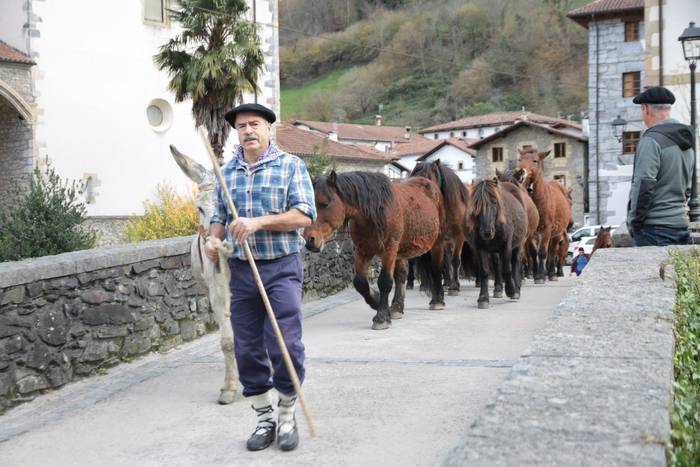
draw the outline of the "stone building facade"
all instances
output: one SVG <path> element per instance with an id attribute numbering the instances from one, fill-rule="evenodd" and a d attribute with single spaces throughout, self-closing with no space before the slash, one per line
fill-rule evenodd
<path id="1" fill-rule="evenodd" d="M 587 138 L 582 132 L 573 129 L 559 130 L 526 121 L 521 121 L 475 143 L 471 147 L 477 150 L 476 161 L 476 178 L 481 179 L 495 177 L 496 168 L 501 171 L 516 168 L 520 149 L 531 148 L 541 151 L 551 151 L 543 163 L 545 180 L 557 180 L 570 191 L 573 203 L 574 222 L 581 224 L 585 221 L 589 208 L 588 195 L 586 188 L 586 167 L 588 155 Z"/>

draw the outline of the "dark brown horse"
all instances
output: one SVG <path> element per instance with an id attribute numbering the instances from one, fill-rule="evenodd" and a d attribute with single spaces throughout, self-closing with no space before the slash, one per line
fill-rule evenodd
<path id="1" fill-rule="evenodd" d="M 557 269 L 561 269 L 563 274 L 561 258 L 562 243 L 566 237 L 567 229 L 573 222 L 573 217 L 570 198 L 559 182 L 555 181 L 545 181 L 543 175 L 543 161 L 551 151 L 539 152 L 532 150 L 519 150 L 520 155 L 518 168 L 525 170 L 525 185 L 531 187 L 530 193 L 540 215 L 538 230 L 540 237 L 537 266 L 535 273 L 535 283 L 541 284 L 545 282 L 545 277 L 548 273 L 550 280 L 557 280 Z"/>
<path id="2" fill-rule="evenodd" d="M 459 276 L 461 252 L 465 241 L 464 222 L 469 203 L 469 192 L 455 172 L 450 168 L 441 163 L 439 159 L 434 161 L 417 163 L 409 177 L 424 177 L 430 179 L 440 188 L 445 208 L 445 225 L 446 257 L 449 261 L 446 280 L 448 295 L 458 295 L 460 289 Z"/>
<path id="3" fill-rule="evenodd" d="M 501 172 L 496 168 L 496 175 L 500 182 L 510 182 L 503 185 L 505 189 L 513 189 L 509 187 L 516 187 L 521 195 L 517 198 L 523 201 L 528 220 L 527 237 L 523 254 L 526 267 L 526 276 L 533 277 L 537 259 L 540 236 L 538 232 L 539 220 L 539 213 L 536 206 L 528 194 L 527 190 L 524 185 L 525 171 L 522 169 L 511 169 Z"/>
<path id="4" fill-rule="evenodd" d="M 606 227 L 601 227 L 596 237 L 596 240 L 592 249 L 591 256 L 594 254 L 597 249 L 604 248 L 609 248 L 613 247 L 613 242 L 611 230 L 612 230 L 611 226 Z"/>
<path id="5" fill-rule="evenodd" d="M 430 309 L 444 309 L 444 292 L 442 286 L 442 275 L 444 210 L 439 189 L 434 183 L 422 177 L 392 182 L 382 173 L 360 172 L 337 173 L 333 171 L 327 176 L 322 176 L 314 181 L 315 200 L 318 213 L 316 221 L 303 232 L 307 248 L 312 251 L 320 251 L 324 244 L 337 229 L 348 222 L 348 229 L 355 246 L 353 285 L 371 307 L 377 311 L 371 329 L 388 329 L 392 319 L 399 319 L 403 316 L 406 259 L 416 257 L 429 258 L 431 266 L 425 272 L 424 282 L 431 287 Z M 382 265 L 378 281 L 378 291 L 371 289 L 367 277 L 371 260 L 376 256 L 380 257 Z M 389 293 L 395 283 L 396 289 L 390 310 L 388 302 Z"/>
<path id="6" fill-rule="evenodd" d="M 488 275 L 490 271 L 496 277 L 497 272 L 488 269 L 501 268 L 507 296 L 513 299 L 520 299 L 521 276 L 520 271 L 521 254 L 527 237 L 527 216 L 520 191 L 501 188 L 507 183 L 499 183 L 496 178 L 492 180 L 483 180 L 474 185 L 466 229 L 470 237 L 470 242 L 474 247 L 478 257 L 480 292 L 478 300 L 478 308 L 489 308 Z"/>

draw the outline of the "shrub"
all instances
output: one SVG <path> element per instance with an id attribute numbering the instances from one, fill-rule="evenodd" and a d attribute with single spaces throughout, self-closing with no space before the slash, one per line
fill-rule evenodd
<path id="1" fill-rule="evenodd" d="M 79 226 L 86 219 L 86 207 L 80 199 L 75 182 L 62 181 L 49 164 L 44 173 L 36 166 L 30 181 L 29 189 L 23 191 L 19 189 L 10 197 L 13 201 L 10 208 L 0 211 L 0 261 L 12 261 L 91 248 L 95 245 L 95 233 Z"/>
<path id="2" fill-rule="evenodd" d="M 676 285 L 676 321 L 675 325 L 676 343 L 676 350 L 674 358 L 675 375 L 674 388 L 674 397 L 671 415 L 671 438 L 668 448 L 669 464 L 676 466 L 700 466 L 700 249 L 694 248 L 687 255 L 683 255 L 677 250 L 671 254 Z"/>
<path id="3" fill-rule="evenodd" d="M 126 237 L 129 242 L 134 242 L 190 235 L 195 234 L 199 223 L 198 211 L 195 204 L 194 194 L 184 195 L 177 194 L 173 188 L 167 184 L 159 184 L 156 188 L 156 199 L 144 202 L 144 216 L 133 216 L 126 228 Z"/>

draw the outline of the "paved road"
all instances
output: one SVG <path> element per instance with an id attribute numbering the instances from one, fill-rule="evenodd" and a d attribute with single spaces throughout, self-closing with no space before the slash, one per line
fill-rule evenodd
<path id="1" fill-rule="evenodd" d="M 551 285 L 535 286 L 528 283 L 519 302 L 493 298 L 489 310 L 476 309 L 477 289 L 467 285 L 460 297 L 448 297 L 445 311 L 428 311 L 428 299 L 415 291 L 408 291 L 405 318 L 386 331 L 372 331 L 369 326 L 373 313 L 353 290 L 307 305 L 304 327 L 308 361 L 305 393 L 317 426 L 318 438 L 310 439 L 299 410 L 302 438 L 299 450 L 284 454 L 274 447 L 259 453 L 248 453 L 243 445 L 254 424 L 253 412 L 242 398 L 227 407 L 215 404 L 224 366 L 215 335 L 208 336 L 162 355 L 151 355 L 110 370 L 109 374 L 81 381 L 16 408 L 0 418 L 0 466 L 101 465 L 266 465 L 351 466 L 439 465 L 490 401 L 511 367 L 576 279 L 567 278 Z"/>

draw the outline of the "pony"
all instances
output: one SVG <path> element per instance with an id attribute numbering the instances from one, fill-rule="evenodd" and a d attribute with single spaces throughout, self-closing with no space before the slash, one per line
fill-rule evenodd
<path id="1" fill-rule="evenodd" d="M 477 253 L 480 287 L 480 292 L 477 303 L 479 309 L 489 308 L 488 281 L 489 269 L 497 269 L 490 271 L 495 277 L 502 271 L 507 297 L 516 300 L 520 298 L 521 279 L 520 270 L 521 255 L 527 238 L 528 220 L 524 206 L 523 195 L 517 187 L 505 187 L 509 182 L 500 182 L 496 178 L 480 181 L 474 185 L 470 209 L 467 218 L 466 230 Z"/>
<path id="2" fill-rule="evenodd" d="M 211 308 L 214 314 L 221 333 L 220 345 L 224 358 L 225 365 L 224 384 L 220 391 L 218 402 L 222 404 L 229 404 L 235 400 L 238 374 L 234 353 L 234 336 L 230 319 L 230 304 L 231 298 L 229 285 L 230 279 L 230 270 L 228 265 L 227 258 L 233 250 L 232 245 L 226 241 L 222 242 L 215 238 L 210 239 L 217 248 L 219 257 L 218 262 L 214 263 L 204 254 L 204 246 L 209 225 L 209 220 L 213 212 L 214 206 L 213 196 L 215 184 L 214 174 L 200 164 L 178 151 L 174 146 L 170 144 L 170 151 L 176 162 L 185 175 L 197 184 L 198 192 L 195 202 L 198 211 L 200 224 L 198 230 L 198 234 L 191 244 L 191 268 L 193 277 L 207 294 Z"/>
<path id="3" fill-rule="evenodd" d="M 551 281 L 557 280 L 557 272 L 555 268 L 563 273 L 563 263 L 561 259 L 562 243 L 567 236 L 567 230 L 573 223 L 573 217 L 571 200 L 565 189 L 556 181 L 545 181 L 543 175 L 543 161 L 551 151 L 541 152 L 531 150 L 519 150 L 518 168 L 525 171 L 524 182 L 525 186 L 531 187 L 531 196 L 539 214 L 539 223 L 537 231 L 540 236 L 540 241 L 535 272 L 535 284 L 543 284 L 547 275 Z"/>
<path id="4" fill-rule="evenodd" d="M 459 294 L 460 287 L 459 276 L 461 253 L 465 241 L 464 222 L 469 203 L 469 192 L 455 172 L 438 159 L 431 162 L 418 162 L 408 177 L 424 177 L 434 182 L 440 189 L 442 195 L 446 213 L 445 220 L 445 238 L 447 246 L 445 257 L 449 259 L 446 277 L 446 283 L 448 290 L 448 295 L 455 296 Z"/>
<path id="5" fill-rule="evenodd" d="M 611 230 L 612 230 L 611 226 L 606 227 L 601 227 L 596 237 L 596 240 L 592 249 L 591 256 L 594 254 L 597 249 L 604 248 L 609 248 L 613 247 L 613 242 Z"/>
<path id="6" fill-rule="evenodd" d="M 523 206 L 526 211 L 528 220 L 527 237 L 523 256 L 526 267 L 525 276 L 531 278 L 534 274 L 534 268 L 537 263 L 537 258 L 540 236 L 538 232 L 539 218 L 539 213 L 536 206 L 530 197 L 523 183 L 525 176 L 525 171 L 522 169 L 510 169 L 503 172 L 496 169 L 496 176 L 500 182 L 509 182 L 502 185 L 507 189 L 517 188 L 519 191 L 518 199 L 523 201 Z"/>
<path id="7" fill-rule="evenodd" d="M 417 257 L 424 266 L 421 280 L 429 288 L 431 297 L 430 309 L 444 309 L 444 296 L 442 277 L 444 209 L 439 188 L 430 180 L 420 177 L 391 182 L 385 174 L 359 171 L 341 173 L 332 172 L 327 176 L 321 176 L 314 181 L 315 201 L 318 213 L 316 221 L 304 230 L 303 236 L 310 251 L 319 252 L 333 233 L 345 224 L 355 245 L 353 286 L 376 313 L 373 319 L 372 330 L 389 329 L 392 319 L 401 319 L 403 315 L 405 292 L 406 259 Z M 381 269 L 377 283 L 378 292 L 370 287 L 367 277 L 371 261 L 376 255 L 381 259 Z M 396 288 L 390 309 L 388 302 L 389 294 L 395 283 Z"/>

